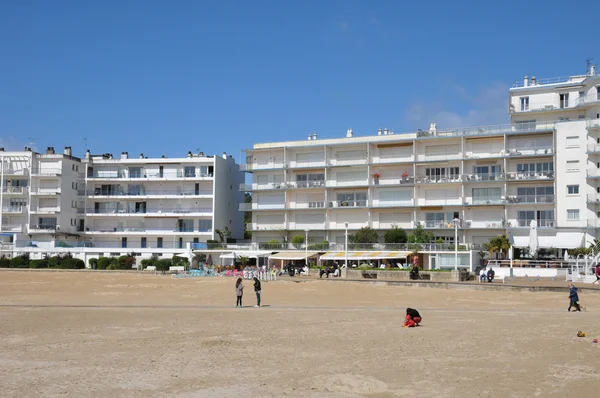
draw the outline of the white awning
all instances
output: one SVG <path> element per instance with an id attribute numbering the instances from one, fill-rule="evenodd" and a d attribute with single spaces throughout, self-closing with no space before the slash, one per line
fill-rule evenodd
<path id="1" fill-rule="evenodd" d="M 539 246 L 541 248 L 552 248 L 573 249 L 581 247 L 584 245 L 584 233 L 576 232 L 559 232 L 554 236 L 538 236 Z M 514 236 L 514 246 L 521 248 L 529 247 L 529 236 Z"/>
<path id="2" fill-rule="evenodd" d="M 382 259 L 405 258 L 412 252 L 406 251 L 375 251 L 371 252 L 348 252 L 347 259 L 349 260 Z M 321 260 L 344 260 L 346 256 L 345 252 L 329 252 L 320 257 Z"/>
<path id="3" fill-rule="evenodd" d="M 255 258 L 262 257 L 267 257 L 273 252 L 269 251 L 236 251 L 229 253 L 225 253 L 221 255 L 220 254 L 220 258 L 225 259 L 230 259 L 241 257 Z"/>
<path id="4" fill-rule="evenodd" d="M 304 260 L 308 258 L 316 256 L 319 252 L 309 251 L 308 252 L 302 251 L 282 251 L 275 254 L 269 256 L 269 259 L 282 260 Z"/>

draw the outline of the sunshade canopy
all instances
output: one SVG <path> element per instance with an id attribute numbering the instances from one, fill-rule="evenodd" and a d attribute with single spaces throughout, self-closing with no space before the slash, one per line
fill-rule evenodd
<path id="1" fill-rule="evenodd" d="M 581 247 L 584 245 L 584 233 L 574 232 L 559 232 L 554 236 L 538 236 L 539 248 L 554 248 L 573 249 Z M 529 247 L 530 240 L 530 236 L 514 236 L 514 246 L 521 248 Z"/>
<path id="2" fill-rule="evenodd" d="M 282 251 L 275 254 L 269 256 L 269 259 L 290 260 L 302 260 L 316 256 L 319 252 L 311 251 L 306 252 L 304 251 Z"/>
<path id="3" fill-rule="evenodd" d="M 379 251 L 377 252 L 348 252 L 347 258 L 350 260 L 388 259 L 399 258 L 405 258 L 412 252 L 406 251 Z M 344 260 L 346 257 L 346 252 L 329 252 L 321 256 L 321 260 Z"/>

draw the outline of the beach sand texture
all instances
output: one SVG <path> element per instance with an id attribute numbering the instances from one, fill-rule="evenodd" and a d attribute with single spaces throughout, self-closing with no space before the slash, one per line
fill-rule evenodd
<path id="1" fill-rule="evenodd" d="M 593 338 L 600 338 L 600 294 L 580 294 L 589 311 L 582 313 L 567 313 L 568 293 L 482 291 L 392 286 L 321 280 L 263 282 L 263 309 L 252 308 L 255 298 L 250 281 L 245 281 L 244 309 L 235 309 L 234 278 L 201 278 L 173 279 L 167 276 L 116 273 L 68 272 L 0 272 L 0 397 L 373 397 L 594 397 L 600 389 L 600 345 L 591 343 Z M 424 320 L 421 328 L 401 328 L 405 307 L 419 308 Z M 585 339 L 575 336 L 580 329 L 588 334 Z"/>

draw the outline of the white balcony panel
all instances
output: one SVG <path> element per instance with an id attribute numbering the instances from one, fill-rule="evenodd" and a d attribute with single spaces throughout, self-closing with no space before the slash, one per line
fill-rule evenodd
<path id="1" fill-rule="evenodd" d="M 502 140 L 470 140 L 465 143 L 465 157 L 474 159 L 483 158 L 498 157 L 504 155 L 504 144 Z"/>
<path id="2" fill-rule="evenodd" d="M 413 145 L 396 145 L 392 144 L 390 145 L 383 145 L 378 147 L 375 152 L 373 156 L 373 163 L 383 164 L 388 163 L 408 162 L 412 162 L 414 158 L 413 155 Z"/>
<path id="3" fill-rule="evenodd" d="M 418 160 L 423 161 L 432 161 L 445 160 L 458 159 L 462 157 L 459 151 L 461 146 L 458 144 L 448 144 L 446 145 L 428 145 L 421 149 L 422 153 L 418 155 Z"/>
<path id="4" fill-rule="evenodd" d="M 387 229 L 392 228 L 396 226 L 400 228 L 412 228 L 413 225 L 412 220 L 413 214 L 410 212 L 381 212 L 381 213 L 373 215 L 373 228 L 378 229 Z"/>
<path id="5" fill-rule="evenodd" d="M 418 199 L 418 205 L 462 205 L 462 200 L 459 194 L 459 188 L 449 188 L 443 189 L 426 189 L 424 197 Z"/>
<path id="6" fill-rule="evenodd" d="M 360 165 L 367 164 L 368 162 L 366 149 L 358 149 L 354 150 L 339 150 L 334 152 L 333 156 L 330 161 L 330 164 L 335 166 L 348 165 Z"/>

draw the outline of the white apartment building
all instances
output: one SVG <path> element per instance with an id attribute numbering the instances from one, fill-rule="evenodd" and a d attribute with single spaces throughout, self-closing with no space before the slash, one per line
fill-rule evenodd
<path id="1" fill-rule="evenodd" d="M 252 175 L 252 184 L 242 184 L 240 190 L 253 193 L 253 204 L 240 204 L 240 210 L 251 210 L 253 242 L 260 243 L 309 232 L 309 240 L 344 244 L 346 222 L 351 233 L 366 225 L 378 230 L 382 241 L 384 231 L 395 225 L 410 231 L 420 225 L 448 243 L 454 241 L 453 219 L 460 219 L 458 238 L 460 243 L 481 244 L 502 233 L 513 235 L 516 248 L 527 246 L 531 220 L 537 221 L 540 247 L 545 248 L 576 248 L 594 239 L 600 222 L 600 78 L 592 67 L 586 75 L 544 80 L 526 78 L 509 90 L 510 125 L 444 130 L 432 123 L 428 131 L 397 135 L 386 129 L 378 130 L 377 135 L 356 137 L 350 128 L 343 138 L 318 139 L 316 134 L 310 134 L 307 140 L 259 144 L 246 151 L 246 163 L 240 167 Z"/>
<path id="2" fill-rule="evenodd" d="M 236 189 L 245 177 L 231 156 L 210 156 L 189 153 L 185 158 L 149 158 L 142 155 L 131 159 L 125 151 L 116 159 L 111 154 L 93 155 L 88 151 L 83 159 L 72 156 L 70 147 L 66 147 L 63 154 L 55 154 L 53 148 L 48 148 L 45 154 L 36 153 L 28 149 L 22 152 L 0 152 L 1 197 L 0 230 L 3 252 L 9 250 L 16 252 L 53 250 L 62 248 L 66 250 L 117 254 L 135 252 L 149 253 L 190 248 L 194 244 L 217 238 L 216 228 L 231 230 L 231 238 L 243 238 L 243 214 L 237 211 L 238 203 L 243 201 L 243 194 Z"/>

